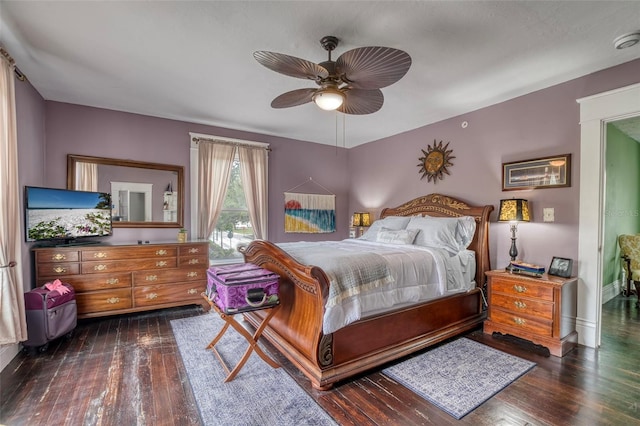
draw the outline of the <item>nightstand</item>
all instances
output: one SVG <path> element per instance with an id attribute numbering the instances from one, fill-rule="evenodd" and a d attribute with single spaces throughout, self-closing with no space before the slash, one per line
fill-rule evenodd
<path id="1" fill-rule="evenodd" d="M 548 348 L 552 355 L 562 357 L 577 345 L 576 319 L 577 303 L 577 277 L 563 278 L 544 274 L 539 278 L 509 273 L 502 270 L 487 271 L 488 317 L 484 324 L 484 333 L 491 334 L 495 332 L 519 337 Z"/>

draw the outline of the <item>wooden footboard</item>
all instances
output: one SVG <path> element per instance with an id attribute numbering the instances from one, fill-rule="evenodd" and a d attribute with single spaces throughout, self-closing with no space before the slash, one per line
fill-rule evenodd
<path id="1" fill-rule="evenodd" d="M 476 327 L 484 320 L 481 291 L 484 285 L 484 272 L 489 269 L 488 236 L 488 222 L 493 206 L 471 207 L 458 200 L 437 194 L 418 198 L 393 209 L 386 209 L 382 214 L 407 215 L 426 213 L 436 216 L 475 216 L 477 224 L 476 235 L 471 247 L 477 254 L 476 288 L 468 292 L 396 310 L 355 322 L 328 335 L 324 335 L 322 331 L 324 308 L 329 289 L 327 275 L 319 268 L 299 263 L 278 247 L 268 241 L 256 241 L 240 249 L 246 261 L 262 266 L 280 275 L 280 296 L 281 306 L 262 334 L 304 374 L 308 377 L 314 388 L 324 390 L 332 387 L 334 383 L 407 355 Z M 249 321 L 256 327 L 266 313 L 259 311 L 244 314 Z"/>

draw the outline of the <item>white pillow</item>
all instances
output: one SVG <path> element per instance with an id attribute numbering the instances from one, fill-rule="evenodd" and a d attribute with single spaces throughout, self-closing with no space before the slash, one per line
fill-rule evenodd
<path id="1" fill-rule="evenodd" d="M 415 239 L 419 231 L 418 229 L 412 230 L 403 229 L 401 230 L 393 230 L 383 227 L 378 231 L 376 241 L 379 242 L 393 244 L 398 244 L 411 245 Z"/>
<path id="2" fill-rule="evenodd" d="M 410 217 L 394 216 L 388 216 L 383 219 L 375 220 L 372 224 L 360 238 L 368 241 L 377 242 L 377 235 L 381 228 L 386 228 L 390 230 L 398 230 L 405 229 L 411 218 Z"/>
<path id="3" fill-rule="evenodd" d="M 420 230 L 414 242 L 415 245 L 434 248 L 442 248 L 456 255 L 460 251 L 458 242 L 456 240 L 456 235 L 457 221 L 441 221 L 426 217 L 413 216 L 407 226 L 407 230 Z"/>
<path id="4" fill-rule="evenodd" d="M 470 216 L 465 216 L 457 218 L 425 217 L 416 216 L 412 218 L 410 222 L 407 226 L 407 229 L 417 229 L 421 230 L 413 244 L 418 245 L 445 249 L 454 255 L 467 248 L 473 239 L 475 233 L 476 225 L 475 219 Z"/>

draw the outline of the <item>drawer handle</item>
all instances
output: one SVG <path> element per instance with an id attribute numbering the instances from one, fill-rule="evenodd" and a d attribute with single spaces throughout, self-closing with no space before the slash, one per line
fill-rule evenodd
<path id="1" fill-rule="evenodd" d="M 156 281 L 158 279 L 157 275 L 147 275 L 146 277 L 145 275 L 145 280 L 148 281 Z"/>
<path id="2" fill-rule="evenodd" d="M 198 272 L 192 271 L 186 274 L 188 278 L 194 278 L 198 276 Z"/>
<path id="3" fill-rule="evenodd" d="M 99 253 L 94 253 L 94 258 L 98 258 L 102 259 L 107 257 L 107 253 L 103 252 L 97 252 Z"/>
<path id="4" fill-rule="evenodd" d="M 115 284 L 119 283 L 119 279 L 117 278 L 109 278 L 111 279 L 107 279 L 106 282 L 108 284 Z"/>
<path id="5" fill-rule="evenodd" d="M 146 299 L 151 300 L 153 300 L 157 298 L 158 296 L 158 294 L 156 293 L 150 293 L 146 295 Z"/>
<path id="6" fill-rule="evenodd" d="M 518 285 L 514 285 L 514 290 L 519 293 L 523 293 L 527 291 L 527 288 L 524 286 Z"/>
<path id="7" fill-rule="evenodd" d="M 111 297 L 113 298 L 109 298 L 105 301 L 109 304 L 116 304 L 120 302 L 120 298 L 116 297 Z"/>
<path id="8" fill-rule="evenodd" d="M 196 289 L 192 289 L 194 288 L 190 289 L 186 292 L 191 295 L 199 293 L 198 292 L 198 290 Z"/>
<path id="9" fill-rule="evenodd" d="M 58 267 L 53 268 L 53 271 L 57 273 L 63 273 L 67 272 L 66 268 L 58 266 Z"/>
<path id="10" fill-rule="evenodd" d="M 520 325 L 525 325 L 526 321 L 525 320 L 521 318 L 515 317 L 514 320 L 515 324 Z"/>
<path id="11" fill-rule="evenodd" d="M 199 259 L 189 259 L 188 264 L 191 265 L 195 264 L 199 264 Z"/>
<path id="12" fill-rule="evenodd" d="M 56 254 L 52 256 L 52 260 L 58 261 L 63 260 L 67 259 L 66 258 L 65 254 L 59 253 Z"/>
<path id="13" fill-rule="evenodd" d="M 156 266 L 159 267 L 165 267 L 169 264 L 165 261 L 158 261 L 157 263 L 156 261 Z"/>
<path id="14" fill-rule="evenodd" d="M 107 265 L 105 264 L 101 264 L 94 266 L 94 270 L 99 271 L 103 271 L 107 269 Z"/>
<path id="15" fill-rule="evenodd" d="M 197 253 L 199 253 L 199 248 L 190 248 L 188 251 L 188 253 L 192 254 Z"/>
<path id="16" fill-rule="evenodd" d="M 514 303 L 517 308 L 524 309 L 526 308 L 526 303 L 518 300 L 514 302 Z"/>
<path id="17" fill-rule="evenodd" d="M 161 249 L 156 251 L 156 255 L 167 255 L 167 250 L 163 249 Z"/>

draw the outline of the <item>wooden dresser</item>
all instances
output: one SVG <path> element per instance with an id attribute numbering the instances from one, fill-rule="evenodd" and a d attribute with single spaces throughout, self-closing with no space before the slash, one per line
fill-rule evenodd
<path id="1" fill-rule="evenodd" d="M 577 278 L 562 278 L 545 274 L 540 278 L 508 273 L 503 271 L 487 271 L 488 283 L 488 317 L 484 324 L 484 332 L 490 334 L 497 332 L 522 338 L 547 347 L 552 355 L 562 357 L 577 345 L 576 319 L 577 303 Z"/>
<path id="2" fill-rule="evenodd" d="M 200 304 L 209 309 L 201 294 L 206 288 L 206 271 L 208 267 L 208 242 L 173 243 L 157 244 L 96 245 L 61 247 L 39 247 L 34 249 L 36 286 L 40 286 L 57 278 L 72 285 L 77 293 L 78 318 L 83 318 L 103 316 L 192 304 Z"/>

